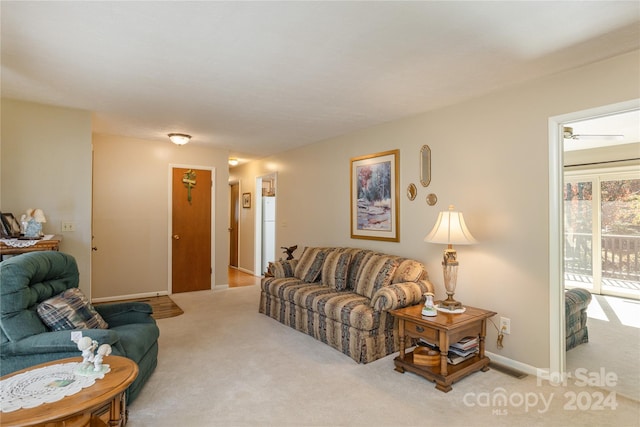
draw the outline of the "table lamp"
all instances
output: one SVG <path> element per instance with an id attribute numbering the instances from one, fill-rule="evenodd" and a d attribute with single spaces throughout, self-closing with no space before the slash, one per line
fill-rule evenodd
<path id="1" fill-rule="evenodd" d="M 457 254 L 452 244 L 462 244 L 464 245 L 477 243 L 476 239 L 472 236 L 465 223 L 462 213 L 454 211 L 454 206 L 450 204 L 448 212 L 440 212 L 436 223 L 431 231 L 424 239 L 425 242 L 444 244 L 448 245 L 444 252 L 442 264 L 444 276 L 444 282 L 447 295 L 447 299 L 439 303 L 439 307 L 445 311 L 453 311 L 463 309 L 462 304 L 453 298 L 455 292 L 457 280 L 457 272 L 459 264 L 457 260 Z"/>

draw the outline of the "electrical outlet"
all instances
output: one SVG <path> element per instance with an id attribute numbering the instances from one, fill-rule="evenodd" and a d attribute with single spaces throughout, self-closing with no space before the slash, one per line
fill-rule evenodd
<path id="1" fill-rule="evenodd" d="M 62 232 L 73 232 L 76 230 L 75 227 L 75 223 L 73 222 L 62 222 L 61 229 Z"/>
<path id="2" fill-rule="evenodd" d="M 500 333 L 506 334 L 510 334 L 510 320 L 509 318 L 501 317 L 500 320 Z"/>

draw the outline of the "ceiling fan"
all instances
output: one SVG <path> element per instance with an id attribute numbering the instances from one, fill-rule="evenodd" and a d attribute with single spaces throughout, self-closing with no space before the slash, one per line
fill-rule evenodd
<path id="1" fill-rule="evenodd" d="M 563 135 L 564 139 L 583 140 L 591 139 L 606 140 L 622 140 L 624 137 L 624 135 L 618 134 L 599 135 L 595 134 L 573 134 L 573 127 L 563 127 Z"/>

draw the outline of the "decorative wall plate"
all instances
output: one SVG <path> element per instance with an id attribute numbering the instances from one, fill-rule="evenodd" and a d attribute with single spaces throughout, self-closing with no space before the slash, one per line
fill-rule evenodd
<path id="1" fill-rule="evenodd" d="M 437 197 L 434 193 L 430 193 L 426 198 L 426 201 L 429 206 L 434 206 L 437 202 Z"/>
<path id="2" fill-rule="evenodd" d="M 407 188 L 407 195 L 408 199 L 412 201 L 416 198 L 417 194 L 417 186 L 416 188 L 415 184 L 411 183 Z"/>

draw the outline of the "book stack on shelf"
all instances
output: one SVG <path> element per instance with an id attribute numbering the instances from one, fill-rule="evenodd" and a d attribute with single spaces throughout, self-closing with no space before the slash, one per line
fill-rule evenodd
<path id="1" fill-rule="evenodd" d="M 478 336 L 470 336 L 450 345 L 448 351 L 448 364 L 456 365 L 475 356 L 478 352 Z M 439 349 L 437 345 L 429 342 L 421 338 L 419 342 L 419 345 L 435 350 L 439 352 Z"/>

